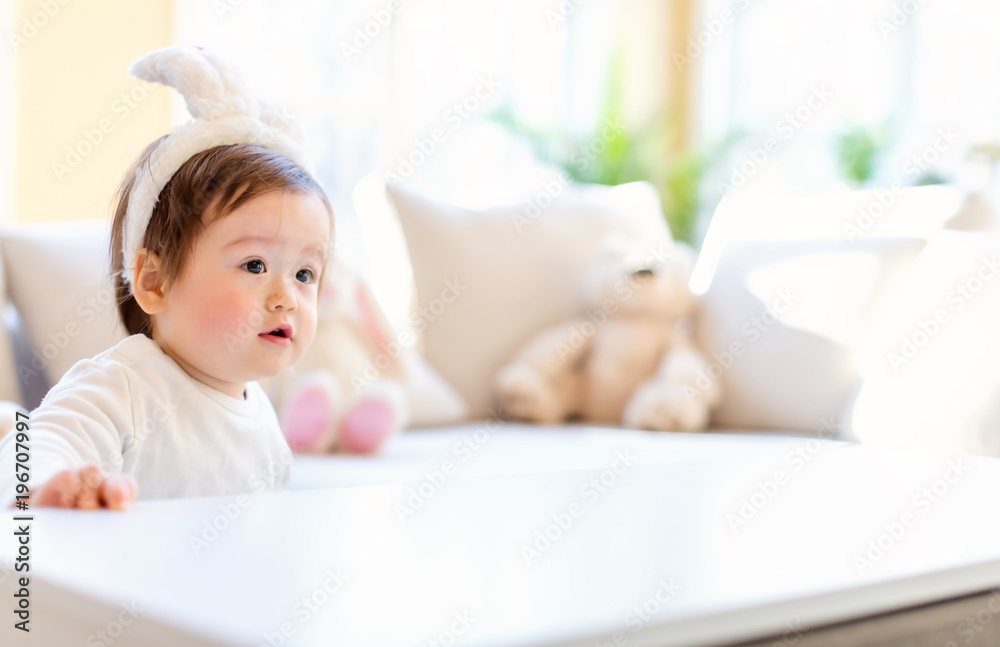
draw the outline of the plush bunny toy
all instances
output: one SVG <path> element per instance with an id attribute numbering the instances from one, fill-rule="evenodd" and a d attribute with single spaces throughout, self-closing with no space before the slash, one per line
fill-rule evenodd
<path id="1" fill-rule="evenodd" d="M 689 247 L 679 244 L 655 248 L 639 243 L 612 238 L 601 247 L 585 278 L 587 310 L 577 317 L 537 334 L 496 376 L 495 393 L 499 406 L 514 419 L 553 424 L 575 416 L 585 421 L 656 430 L 701 431 L 708 424 L 710 409 L 719 399 L 719 386 L 697 381 L 709 365 L 688 339 L 687 323 L 695 303 L 687 284 L 695 257 Z"/>
<path id="2" fill-rule="evenodd" d="M 405 347 L 403 337 L 395 335 L 366 283 L 336 257 L 324 273 L 324 286 L 320 295 L 316 335 L 310 348 L 296 364 L 277 377 L 260 381 L 278 412 L 283 432 L 291 448 L 299 452 L 322 452 L 339 451 L 358 454 L 373 454 L 393 435 L 410 425 L 435 425 L 458 421 L 466 416 L 466 407 L 456 392 L 411 348 Z"/>
<path id="3" fill-rule="evenodd" d="M 261 381 L 277 411 L 283 432 L 291 448 L 300 452 L 323 452 L 339 450 L 351 453 L 373 453 L 392 435 L 408 425 L 409 413 L 403 383 L 407 376 L 400 350 L 389 347 L 389 328 L 366 285 L 343 264 L 336 260 L 325 271 L 323 290 L 319 296 L 316 336 L 308 351 L 295 365 L 277 377 Z"/>

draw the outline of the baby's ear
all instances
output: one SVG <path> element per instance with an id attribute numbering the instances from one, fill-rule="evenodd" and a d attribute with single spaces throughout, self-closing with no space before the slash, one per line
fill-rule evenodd
<path id="1" fill-rule="evenodd" d="M 135 267 L 137 268 L 133 282 L 133 293 L 137 303 L 144 312 L 150 315 L 160 314 L 165 308 L 165 295 L 162 265 L 158 256 L 153 252 L 149 252 L 145 249 L 137 251 Z"/>

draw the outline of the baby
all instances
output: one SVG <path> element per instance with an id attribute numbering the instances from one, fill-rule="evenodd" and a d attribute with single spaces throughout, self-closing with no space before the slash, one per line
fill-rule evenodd
<path id="1" fill-rule="evenodd" d="M 13 479 L 14 433 L 0 441 L 0 503 L 7 506 L 28 490 L 30 506 L 122 509 L 135 499 L 218 495 L 281 490 L 287 484 L 291 455 L 271 405 L 256 379 L 278 374 L 302 356 L 315 335 L 318 292 L 332 245 L 333 215 L 324 191 L 295 158 L 300 154 L 295 142 L 265 108 L 248 97 L 232 70 L 193 48 L 173 47 L 151 53 L 132 66 L 144 78 L 176 86 L 184 94 L 194 120 L 150 145 L 138 159 L 120 189 L 112 227 L 111 255 L 120 319 L 130 336 L 108 350 L 74 365 L 49 392 L 30 418 L 30 490 Z"/>

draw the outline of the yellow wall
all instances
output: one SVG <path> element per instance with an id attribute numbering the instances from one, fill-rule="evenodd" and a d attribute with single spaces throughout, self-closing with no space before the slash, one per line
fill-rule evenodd
<path id="1" fill-rule="evenodd" d="M 20 0 L 15 31 L 25 39 L 17 43 L 15 166 L 17 173 L 15 218 L 20 221 L 58 220 L 107 217 L 110 213 L 110 201 L 128 166 L 146 144 L 169 130 L 172 124 L 170 90 L 156 86 L 147 86 L 126 74 L 130 62 L 147 51 L 171 44 L 173 0 Z M 78 149 L 79 160 L 66 149 Z"/>
<path id="2" fill-rule="evenodd" d="M 677 52 L 684 52 L 688 38 L 691 34 L 697 8 L 695 0 L 618 0 L 621 37 L 625 63 L 625 88 L 624 105 L 626 122 L 634 126 L 642 126 L 666 112 L 667 117 L 676 125 L 677 135 L 667 152 L 674 153 L 685 150 L 693 144 L 697 128 L 697 80 L 695 76 L 696 65 L 678 65 L 672 57 Z"/>
<path id="3" fill-rule="evenodd" d="M 0 225 L 13 219 L 15 181 L 13 175 L 14 163 L 15 101 L 14 96 L 16 67 L 14 63 L 14 52 L 7 41 L 0 43 Z M 0 34 L 9 34 L 13 29 L 16 21 L 17 7 L 11 3 L 1 3 L 0 8 Z"/>

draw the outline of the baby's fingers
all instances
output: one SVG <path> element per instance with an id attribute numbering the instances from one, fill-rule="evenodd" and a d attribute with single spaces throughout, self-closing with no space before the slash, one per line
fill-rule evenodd
<path id="1" fill-rule="evenodd" d="M 105 480 L 101 488 L 101 501 L 107 508 L 115 510 L 124 510 L 135 499 L 138 487 L 136 483 L 132 477 L 125 475 L 115 477 L 111 477 Z"/>
<path id="2" fill-rule="evenodd" d="M 100 494 L 105 478 L 100 469 L 97 465 L 89 465 L 79 470 L 78 496 L 77 497 L 76 507 L 80 509 L 96 509 L 100 507 Z"/>
<path id="3" fill-rule="evenodd" d="M 56 507 L 71 508 L 76 506 L 80 479 L 77 470 L 64 470 L 54 475 L 48 482 L 31 492 L 28 504 L 32 507 Z"/>
<path id="4" fill-rule="evenodd" d="M 75 470 L 67 470 L 57 473 L 46 483 L 33 491 L 30 496 L 29 503 L 32 507 L 51 507 L 76 508 L 88 510 L 103 507 L 116 510 L 124 510 L 135 498 L 138 488 L 133 478 L 126 475 L 106 478 L 97 465 L 91 465 Z"/>

